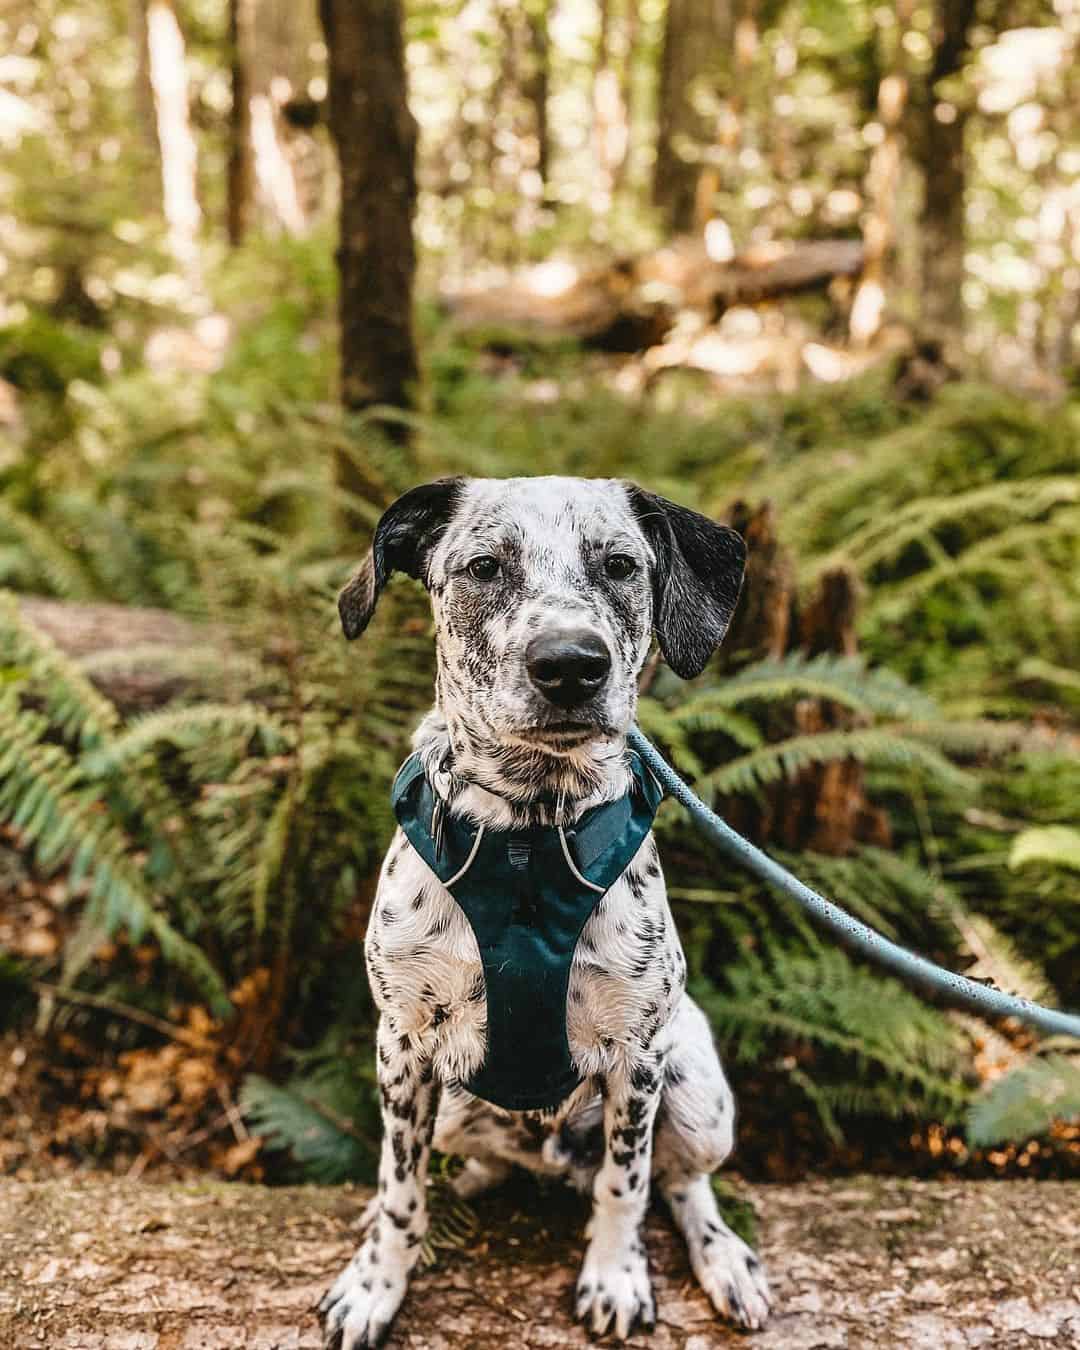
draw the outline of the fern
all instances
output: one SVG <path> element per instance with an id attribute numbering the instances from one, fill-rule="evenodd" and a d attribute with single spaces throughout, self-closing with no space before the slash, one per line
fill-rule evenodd
<path id="1" fill-rule="evenodd" d="M 1021 1141 L 1047 1133 L 1054 1121 L 1080 1118 L 1080 1060 L 1062 1054 L 1049 1054 L 1030 1060 L 990 1085 L 972 1104 L 967 1117 L 967 1133 L 975 1146 L 989 1146 L 1005 1141 Z"/>
<path id="2" fill-rule="evenodd" d="M 48 722 L 21 709 L 13 695 L 0 699 L 0 813 L 34 846 L 40 865 L 51 869 L 63 862 L 69 863 L 71 884 L 88 883 L 87 905 L 81 923 L 85 931 L 98 928 L 108 936 L 124 927 L 135 941 L 148 932 L 158 942 L 165 958 L 187 974 L 201 989 L 218 1015 L 232 1010 L 223 983 L 201 949 L 174 928 L 159 908 L 158 898 L 148 889 L 131 853 L 128 839 L 102 809 L 96 789 L 87 784 L 80 764 L 62 747 L 41 742 Z"/>
<path id="3" fill-rule="evenodd" d="M 0 591 L 0 653 L 8 663 L 22 667 L 21 677 L 44 703 L 53 726 L 67 738 L 88 747 L 102 743 L 114 732 L 119 723 L 119 717 L 111 703 L 100 694 L 76 663 L 63 654 L 49 637 L 25 618 L 16 597 L 8 592 Z"/>
<path id="4" fill-rule="evenodd" d="M 894 511 L 882 514 L 846 539 L 843 548 L 843 557 L 864 574 L 883 562 L 893 560 L 912 543 L 931 538 L 934 531 L 970 518 L 978 519 L 981 527 L 1004 518 L 1028 518 L 1043 515 L 1061 505 L 1080 502 L 1080 486 L 1074 476 L 1048 476 L 990 484 L 963 492 L 914 500 Z M 824 569 L 838 560 L 825 558 L 819 564 Z"/>
<path id="5" fill-rule="evenodd" d="M 164 742 L 185 749 L 207 738 L 219 742 L 233 738 L 246 739 L 259 732 L 269 750 L 281 750 L 290 738 L 283 725 L 263 708 L 253 704 L 222 704 L 204 703 L 189 707 L 169 708 L 141 716 L 90 760 L 89 770 L 97 774 L 117 771 Z"/>
<path id="6" fill-rule="evenodd" d="M 827 653 L 811 658 L 796 652 L 778 661 L 764 660 L 747 667 L 719 685 L 692 696 L 681 705 L 678 716 L 683 725 L 692 725 L 695 716 L 714 709 L 729 709 L 749 702 L 782 703 L 805 697 L 823 699 L 864 715 L 900 718 L 932 717 L 937 712 L 934 701 L 885 668 L 869 669 L 861 658 Z"/>
<path id="7" fill-rule="evenodd" d="M 1028 828 L 1015 837 L 1009 855 L 1009 867 L 1015 870 L 1034 863 L 1067 868 L 1075 871 L 1080 870 L 1080 830 L 1061 825 Z"/>
<path id="8" fill-rule="evenodd" d="M 370 1138 L 356 1133 L 347 1120 L 318 1099 L 313 1091 L 277 1085 L 258 1075 L 248 1075 L 241 1090 L 240 1106 L 255 1131 L 264 1137 L 269 1148 L 290 1151 L 310 1181 L 328 1185 L 349 1181 L 372 1181 L 377 1161 Z"/>
<path id="9" fill-rule="evenodd" d="M 850 1077 L 864 1085 L 876 1085 L 875 1112 L 890 1116 L 930 1113 L 952 1120 L 968 1100 L 965 1040 L 944 1015 L 931 1008 L 891 978 L 853 963 L 843 952 L 818 946 L 808 949 L 769 941 L 763 954 L 751 956 L 727 971 L 724 989 L 701 991 L 701 1000 L 719 1034 L 741 1061 L 759 1059 L 769 1044 L 803 1040 L 839 1057 Z"/>
<path id="10" fill-rule="evenodd" d="M 698 792 L 712 794 L 752 793 L 765 784 L 796 776 L 801 771 L 814 765 L 849 758 L 871 765 L 885 765 L 913 770 L 948 792 L 969 792 L 972 788 L 971 780 L 938 752 L 910 735 L 907 727 L 901 725 L 835 730 L 793 737 L 766 745 L 706 773 L 696 784 Z"/>
<path id="11" fill-rule="evenodd" d="M 24 562 L 28 575 L 36 579 L 51 594 L 70 600 L 89 600 L 101 598 L 91 578 L 80 561 L 73 556 L 71 550 L 59 543 L 54 533 L 32 517 L 16 509 L 0 497 L 0 538 L 7 538 L 18 544 L 18 555 Z"/>

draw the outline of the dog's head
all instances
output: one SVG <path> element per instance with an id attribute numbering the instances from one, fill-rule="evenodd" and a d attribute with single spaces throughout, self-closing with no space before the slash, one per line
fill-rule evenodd
<path id="1" fill-rule="evenodd" d="M 699 674 L 725 633 L 739 595 L 745 556 L 744 542 L 735 531 L 624 481 L 554 478 L 446 479 L 413 489 L 393 504 L 379 521 L 370 554 L 339 595 L 339 609 L 346 637 L 354 640 L 368 626 L 380 592 L 395 570 L 422 580 L 431 596 L 436 622 L 439 702 L 449 721 L 486 740 L 565 756 L 592 739 L 607 739 L 626 731 L 634 716 L 637 677 L 655 634 L 669 666 L 684 679 Z"/>

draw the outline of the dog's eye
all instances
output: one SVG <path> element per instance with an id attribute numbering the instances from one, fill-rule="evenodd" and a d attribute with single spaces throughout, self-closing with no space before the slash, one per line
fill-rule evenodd
<path id="1" fill-rule="evenodd" d="M 619 553 L 608 555 L 605 561 L 605 568 L 610 577 L 617 580 L 627 579 L 637 571 L 638 565 L 635 559 L 628 555 Z"/>
<path id="2" fill-rule="evenodd" d="M 488 581 L 497 576 L 500 570 L 500 562 L 495 556 L 485 555 L 473 559 L 467 564 L 467 569 L 473 578 L 480 581 Z"/>

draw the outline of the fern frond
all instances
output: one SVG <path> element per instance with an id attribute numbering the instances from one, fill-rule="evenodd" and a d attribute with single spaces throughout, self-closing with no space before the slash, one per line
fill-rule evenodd
<path id="1" fill-rule="evenodd" d="M 1016 870 L 1026 865 L 1034 863 L 1080 870 L 1080 831 L 1064 825 L 1053 825 L 1026 829 L 1016 836 L 1010 850 L 1008 862 L 1010 868 Z"/>
<path id="2" fill-rule="evenodd" d="M 908 734 L 908 728 L 902 724 L 864 729 L 842 729 L 798 736 L 769 744 L 718 767 L 699 779 L 696 785 L 698 791 L 713 794 L 748 794 L 766 784 L 794 776 L 812 765 L 851 758 L 866 764 L 906 768 L 952 792 L 970 791 L 972 785 L 969 777 L 936 751 Z"/>
<path id="3" fill-rule="evenodd" d="M 896 558 L 912 543 L 931 537 L 934 531 L 972 517 L 984 528 L 989 521 L 1005 518 L 1033 518 L 1058 506 L 1080 501 L 1080 485 L 1075 476 L 1047 476 L 1001 481 L 963 491 L 915 499 L 890 512 L 880 514 L 846 539 L 843 548 L 843 558 L 863 574 L 876 565 Z M 828 566 L 830 559 L 823 559 L 820 567 Z"/>
<path id="4" fill-rule="evenodd" d="M 717 686 L 692 696 L 681 705 L 678 715 L 683 724 L 703 712 L 718 708 L 732 708 L 746 702 L 779 703 L 809 697 L 836 703 L 857 713 L 894 718 L 931 718 L 938 711 L 933 700 L 884 667 L 868 669 L 861 658 L 827 653 L 810 658 L 795 652 L 779 661 L 761 661 L 746 667 Z"/>
<path id="5" fill-rule="evenodd" d="M 0 652 L 6 652 L 7 660 L 25 665 L 22 677 L 44 703 L 54 726 L 68 738 L 88 747 L 99 745 L 111 737 L 119 725 L 120 719 L 115 707 L 100 693 L 75 662 L 60 650 L 51 638 L 26 618 L 16 597 L 9 592 L 0 591 Z"/>
<path id="6" fill-rule="evenodd" d="M 989 1146 L 1005 1141 L 1020 1142 L 1046 1133 L 1055 1120 L 1071 1120 L 1080 1117 L 1080 1058 L 1061 1054 L 1052 1054 L 1031 1059 L 995 1082 L 972 1104 L 967 1117 L 967 1130 L 972 1143 L 977 1146 Z"/>
<path id="7" fill-rule="evenodd" d="M 1044 972 L 1035 960 L 1020 954 L 1015 944 L 984 915 L 966 912 L 943 887 L 943 904 L 967 951 L 975 960 L 966 973 L 971 978 L 991 981 L 997 988 L 1033 1001 L 1053 1006 L 1056 1002 L 1054 992 Z"/>
<path id="8" fill-rule="evenodd" d="M 264 1137 L 271 1149 L 289 1150 L 309 1179 L 320 1184 L 332 1185 L 351 1180 L 371 1179 L 376 1160 L 371 1140 L 355 1132 L 349 1120 L 319 1100 L 316 1095 L 291 1086 L 280 1087 L 257 1075 L 249 1075 L 244 1081 L 240 1095 L 240 1107 L 256 1132 Z"/>
<path id="9" fill-rule="evenodd" d="M 1080 525 L 1080 512 L 1061 510 L 1049 521 L 1015 527 L 976 541 L 954 556 L 944 556 L 933 565 L 901 583 L 879 589 L 872 600 L 871 609 L 890 622 L 896 622 L 925 600 L 929 594 L 944 584 L 980 575 L 996 575 L 1017 582 L 1030 575 L 1030 555 L 1033 549 L 1048 547 L 1056 536 L 1074 537 Z"/>
<path id="10" fill-rule="evenodd" d="M 704 990 L 699 996 L 718 1033 L 732 1044 L 739 1059 L 757 1059 L 768 1040 L 806 1040 L 848 1058 L 863 1082 L 868 1068 L 889 1075 L 898 1110 L 915 1110 L 918 1106 L 951 1115 L 967 1101 L 965 1041 L 955 1026 L 896 981 L 853 962 L 843 951 L 818 945 L 810 948 L 786 946 L 773 940 L 762 956 L 751 956 L 729 970 L 725 990 Z"/>
<path id="11" fill-rule="evenodd" d="M 200 988 L 218 1015 L 232 1011 L 224 984 L 200 947 L 174 928 L 160 908 L 158 897 L 147 887 L 127 837 L 105 810 L 95 787 L 86 783 L 80 763 L 62 747 L 41 741 L 49 728 L 46 720 L 20 709 L 13 698 L 0 699 L 0 817 L 14 824 L 33 847 L 41 864 L 50 868 L 69 861 L 72 886 L 87 881 L 89 889 L 83 927 L 99 927 L 109 936 L 124 927 L 135 941 L 148 932 L 157 941 L 165 959 L 187 974 Z"/>
<path id="12" fill-rule="evenodd" d="M 435 1177 L 429 1187 L 427 1196 L 429 1212 L 428 1228 L 421 1245 L 421 1259 L 428 1267 L 436 1262 L 438 1250 L 460 1250 L 475 1238 L 479 1230 L 479 1220 L 475 1210 L 455 1193 L 447 1177 Z"/>
<path id="13" fill-rule="evenodd" d="M 638 724 L 649 739 L 664 744 L 676 767 L 685 773 L 697 775 L 703 772 L 703 764 L 690 747 L 686 731 L 679 718 L 678 713 L 668 709 L 656 699 L 644 696 L 638 701 L 637 716 Z"/>
<path id="14" fill-rule="evenodd" d="M 166 743 L 181 748 L 196 746 L 208 739 L 218 742 L 232 737 L 249 737 L 259 732 L 270 749 L 281 749 L 292 739 L 285 724 L 263 707 L 248 703 L 222 704 L 204 703 L 180 708 L 168 707 L 160 711 L 148 713 L 132 721 L 129 727 L 93 757 L 88 767 L 95 775 L 114 771 L 139 758 L 159 744 Z"/>
<path id="15" fill-rule="evenodd" d="M 1026 722 L 980 718 L 943 717 L 932 721 L 912 721 L 905 724 L 905 735 L 953 755 L 965 758 L 985 756 L 999 756 L 1029 750 L 1048 750 L 1046 734 Z"/>
<path id="16" fill-rule="evenodd" d="M 0 538 L 7 537 L 16 541 L 34 575 L 40 578 L 50 593 L 62 599 L 87 601 L 102 598 L 86 568 L 79 562 L 70 549 L 59 542 L 54 532 L 31 517 L 17 510 L 8 502 L 0 498 Z"/>

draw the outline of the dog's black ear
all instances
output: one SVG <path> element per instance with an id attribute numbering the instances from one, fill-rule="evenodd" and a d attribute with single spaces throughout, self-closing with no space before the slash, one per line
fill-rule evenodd
<path id="1" fill-rule="evenodd" d="M 700 674 L 727 631 L 740 594 L 746 554 L 745 542 L 735 530 L 628 483 L 630 503 L 657 557 L 653 574 L 654 626 L 662 653 L 670 667 L 684 680 Z"/>
<path id="2" fill-rule="evenodd" d="M 423 580 L 427 557 L 449 522 L 464 481 L 460 478 L 447 478 L 414 488 L 395 501 L 379 519 L 369 554 L 338 595 L 338 607 L 345 636 L 350 641 L 359 637 L 367 627 L 374 612 L 379 595 L 393 572 L 398 571 Z"/>

